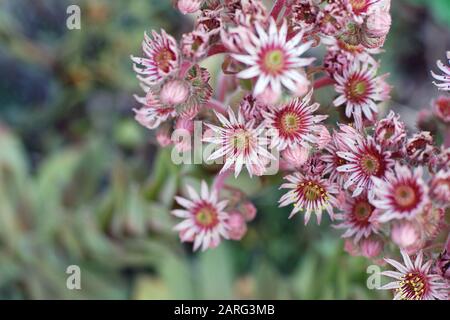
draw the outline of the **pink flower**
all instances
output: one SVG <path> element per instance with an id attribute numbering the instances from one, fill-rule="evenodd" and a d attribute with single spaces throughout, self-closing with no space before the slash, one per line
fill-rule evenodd
<path id="1" fill-rule="evenodd" d="M 147 93 L 145 97 L 140 97 L 135 95 L 135 99 L 140 103 L 143 104 L 143 107 L 139 109 L 132 109 L 135 113 L 135 119 L 143 126 L 149 129 L 153 129 L 157 128 L 160 124 L 168 119 L 176 116 L 176 111 L 174 107 L 169 105 L 165 105 L 160 102 L 159 96 L 157 92 L 153 92 L 149 87 Z"/>
<path id="2" fill-rule="evenodd" d="M 229 239 L 238 241 L 242 239 L 246 233 L 247 231 L 247 225 L 244 218 L 240 212 L 231 212 L 230 214 L 227 222 L 229 230 L 228 231 L 229 235 Z"/>
<path id="3" fill-rule="evenodd" d="M 373 238 L 368 238 L 361 240 L 360 244 L 361 254 L 364 257 L 372 259 L 378 256 L 379 256 L 383 249 L 384 245 L 382 241 L 380 239 L 372 237 Z"/>
<path id="4" fill-rule="evenodd" d="M 161 35 L 154 31 L 152 31 L 152 35 L 153 39 L 145 33 L 142 45 L 143 50 L 146 57 L 144 58 L 130 56 L 134 64 L 133 66 L 136 73 L 138 73 L 138 79 L 147 84 L 151 85 L 159 83 L 169 75 L 173 74 L 178 69 L 179 63 L 179 51 L 175 39 L 163 30 L 161 30 Z"/>
<path id="5" fill-rule="evenodd" d="M 376 76 L 377 70 L 376 66 L 369 66 L 368 62 L 361 65 L 359 61 L 356 60 L 344 70 L 342 76 L 338 74 L 335 74 L 335 79 L 337 83 L 335 86 L 335 90 L 341 95 L 333 101 L 336 107 L 346 104 L 345 114 L 349 118 L 353 116 L 358 128 L 362 126 L 363 114 L 368 120 L 373 121 L 373 113 L 378 113 L 378 108 L 376 103 L 385 100 L 380 89 L 387 75 L 380 76 Z"/>
<path id="6" fill-rule="evenodd" d="M 263 137 L 264 123 L 261 123 L 258 127 L 254 128 L 255 120 L 245 121 L 241 111 L 239 111 L 237 117 L 230 107 L 228 110 L 228 119 L 221 114 L 215 112 L 216 116 L 223 127 L 219 127 L 208 123 L 206 125 L 216 133 L 216 136 L 204 138 L 204 142 L 209 142 L 218 145 L 218 149 L 208 157 L 208 161 L 214 160 L 225 156 L 225 163 L 221 171 L 222 172 L 234 167 L 235 178 L 241 171 L 244 164 L 251 177 L 254 174 L 261 175 L 265 170 L 265 165 L 271 160 L 275 160 L 275 157 L 266 149 L 269 142 L 267 138 Z"/>
<path id="7" fill-rule="evenodd" d="M 299 172 L 284 177 L 288 182 L 281 185 L 280 189 L 291 189 L 290 191 L 283 195 L 279 201 L 281 208 L 290 204 L 294 204 L 294 207 L 290 214 L 289 218 L 293 217 L 298 211 L 305 211 L 305 226 L 309 221 L 312 213 L 316 214 L 318 224 L 320 224 L 322 216 L 322 211 L 326 209 L 332 220 L 334 216 L 333 209 L 337 201 L 334 195 L 338 193 L 337 186 L 318 176 L 314 176 L 304 175 Z"/>
<path id="8" fill-rule="evenodd" d="M 355 242 L 357 242 L 362 238 L 367 238 L 372 235 L 378 233 L 380 228 L 380 224 L 377 220 L 378 211 L 376 209 L 369 201 L 366 194 L 358 197 L 346 197 L 346 200 L 342 208 L 342 213 L 335 215 L 336 219 L 341 222 L 334 227 L 346 230 L 342 237 L 346 238 L 353 237 Z"/>
<path id="9" fill-rule="evenodd" d="M 295 145 L 297 146 L 288 147 L 281 152 L 283 159 L 289 163 L 292 167 L 293 168 L 299 168 L 308 160 L 310 149 L 309 147 L 304 147 L 299 145 Z"/>
<path id="10" fill-rule="evenodd" d="M 190 119 L 196 116 L 199 110 L 210 98 L 212 93 L 212 89 L 208 82 L 209 78 L 209 74 L 204 68 L 200 68 L 197 64 L 188 70 L 186 75 L 183 80 L 171 80 L 159 87 L 153 86 L 151 87 L 141 83 L 141 85 L 146 93 L 145 97 L 134 96 L 136 100 L 144 106 L 139 109 L 134 109 L 136 116 L 136 120 L 142 125 L 150 129 L 155 129 L 162 123 L 169 119 L 178 117 Z"/>
<path id="11" fill-rule="evenodd" d="M 262 103 L 256 99 L 250 94 L 247 94 L 242 100 L 239 105 L 239 109 L 240 109 L 246 121 L 255 120 L 257 125 L 261 123 L 263 121 L 264 117 L 262 113 L 268 110 L 268 106 L 266 104 Z"/>
<path id="12" fill-rule="evenodd" d="M 318 125 L 317 127 L 319 128 L 317 143 L 318 149 L 322 149 L 324 148 L 331 143 L 332 139 L 331 135 L 326 126 L 322 125 Z"/>
<path id="13" fill-rule="evenodd" d="M 269 87 L 278 95 L 281 91 L 281 85 L 294 92 L 297 90 L 299 84 L 307 82 L 306 77 L 298 69 L 310 65 L 316 58 L 301 58 L 301 55 L 307 51 L 311 46 L 312 42 L 300 44 L 303 34 L 299 33 L 289 40 L 287 40 L 287 25 L 285 20 L 279 30 L 275 22 L 272 18 L 269 24 L 269 30 L 265 31 L 263 27 L 260 23 L 256 22 L 255 26 L 257 33 L 250 38 L 251 42 L 244 45 L 245 53 L 241 54 L 231 53 L 231 57 L 249 67 L 238 73 L 237 77 L 244 79 L 257 79 L 253 92 L 256 97 Z"/>
<path id="14" fill-rule="evenodd" d="M 178 0 L 177 5 L 178 8 L 182 14 L 187 14 L 194 13 L 199 10 L 201 5 L 203 1 L 201 0 Z"/>
<path id="15" fill-rule="evenodd" d="M 353 188 L 353 198 L 359 195 L 364 191 L 369 192 L 369 198 L 372 198 L 373 192 L 373 177 L 384 179 L 394 163 L 391 157 L 390 152 L 386 151 L 380 146 L 376 144 L 372 137 L 364 137 L 353 128 L 345 125 L 340 125 L 341 132 L 337 134 L 336 140 L 340 142 L 336 154 L 346 162 L 337 168 L 338 172 L 344 173 L 349 177 L 345 179 L 344 188 L 346 189 Z"/>
<path id="16" fill-rule="evenodd" d="M 397 271 L 385 271 L 381 274 L 395 279 L 394 281 L 383 286 L 379 289 L 395 290 L 394 300 L 432 300 L 436 299 L 441 300 L 447 300 L 449 287 L 441 276 L 431 273 L 430 269 L 433 261 L 429 260 L 423 265 L 423 252 L 418 253 L 414 263 L 411 260 L 407 253 L 403 251 L 401 251 L 402 256 L 404 261 L 403 265 L 395 260 L 389 259 L 383 259 L 388 263 L 397 269 Z"/>
<path id="17" fill-rule="evenodd" d="M 343 2 L 334 1 L 326 4 L 324 8 L 317 14 L 316 23 L 319 27 L 320 32 L 326 35 L 335 36 L 339 31 L 343 29 L 349 20 L 349 18 L 346 6 Z"/>
<path id="18" fill-rule="evenodd" d="M 427 196 L 428 188 L 422 178 L 422 168 L 418 167 L 412 171 L 407 166 L 403 166 L 398 163 L 395 166 L 395 172 L 387 172 L 384 180 L 377 177 L 372 177 L 374 188 L 375 197 L 371 202 L 375 207 L 381 210 L 379 221 L 386 222 L 395 219 L 414 218 L 424 207 L 427 202 Z"/>
<path id="19" fill-rule="evenodd" d="M 437 74 L 432 71 L 431 72 L 433 78 L 439 81 L 440 81 L 440 83 L 434 82 L 432 83 L 440 90 L 446 91 L 450 91 L 450 66 L 448 65 L 444 65 L 439 59 L 437 62 L 438 69 L 439 68 L 443 74 Z M 450 65 L 450 51 L 448 51 L 447 54 L 447 58 Z"/>
<path id="20" fill-rule="evenodd" d="M 297 98 L 279 108 L 275 107 L 269 107 L 269 111 L 263 113 L 266 119 L 268 131 L 272 136 L 271 148 L 277 147 L 280 151 L 290 147 L 301 146 L 307 149 L 312 143 L 317 143 L 319 134 L 322 132 L 318 124 L 328 117 L 324 115 L 314 115 L 314 113 L 319 107 L 318 103 L 309 104 L 312 96 L 312 91 L 302 100 Z"/>
<path id="21" fill-rule="evenodd" d="M 409 159 L 412 164 L 427 164 L 430 159 L 436 150 L 434 144 L 433 139 L 430 132 L 423 131 L 413 135 L 407 142 L 405 148 L 405 152 Z"/>
<path id="22" fill-rule="evenodd" d="M 406 133 L 405 124 L 400 121 L 400 116 L 395 114 L 392 110 L 386 117 L 377 122 L 375 126 L 375 138 L 377 142 L 386 147 L 391 148 L 395 151 L 400 149 L 406 139 Z"/>
<path id="23" fill-rule="evenodd" d="M 193 239 L 194 244 L 193 249 L 194 251 L 200 248 L 204 251 L 208 248 L 217 246 L 221 242 L 221 238 L 229 239 L 227 220 L 230 215 L 224 211 L 227 204 L 226 200 L 222 201 L 218 201 L 218 196 L 216 190 L 209 191 L 206 182 L 202 180 L 201 187 L 201 191 L 200 195 L 191 187 L 187 185 L 187 189 L 190 199 L 176 196 L 174 200 L 185 209 L 176 209 L 171 211 L 172 214 L 184 220 L 175 226 L 173 230 L 180 231 L 181 241 L 188 241 Z"/>
<path id="24" fill-rule="evenodd" d="M 181 49 L 183 56 L 193 61 L 197 61 L 205 57 L 206 57 L 209 47 L 210 35 L 204 27 L 200 27 L 191 32 L 183 34 L 181 41 Z"/>

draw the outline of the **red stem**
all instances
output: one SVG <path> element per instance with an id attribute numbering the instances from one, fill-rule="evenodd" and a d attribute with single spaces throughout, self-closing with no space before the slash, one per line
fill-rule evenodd
<path id="1" fill-rule="evenodd" d="M 285 4 L 285 1 L 287 0 L 276 0 L 273 7 L 271 11 L 271 16 L 275 19 L 273 20 L 277 20 L 278 17 L 281 11 Z"/>
<path id="2" fill-rule="evenodd" d="M 207 55 L 208 57 L 212 56 L 216 54 L 224 53 L 228 52 L 227 48 L 224 45 L 220 44 L 215 44 L 217 45 L 213 45 L 209 50 Z"/>
<path id="3" fill-rule="evenodd" d="M 325 76 L 321 78 L 314 82 L 314 89 L 319 89 L 326 86 L 334 84 L 336 82 L 333 79 L 327 76 Z"/>

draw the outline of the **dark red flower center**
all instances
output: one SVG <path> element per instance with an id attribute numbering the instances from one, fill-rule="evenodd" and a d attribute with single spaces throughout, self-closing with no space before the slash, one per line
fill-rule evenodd
<path id="1" fill-rule="evenodd" d="M 170 71 L 171 62 L 175 60 L 175 54 L 168 48 L 162 48 L 156 53 L 155 58 L 154 58 L 158 68 L 159 69 L 167 73 L 168 72 Z"/>

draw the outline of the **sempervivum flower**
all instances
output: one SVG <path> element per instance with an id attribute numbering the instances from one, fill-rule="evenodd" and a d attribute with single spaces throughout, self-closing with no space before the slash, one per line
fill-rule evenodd
<path id="1" fill-rule="evenodd" d="M 142 107 L 138 109 L 132 109 L 135 113 L 135 119 L 143 126 L 149 129 L 154 129 L 158 127 L 161 123 L 167 120 L 176 116 L 176 112 L 175 108 L 171 105 L 167 105 L 162 103 L 157 92 L 153 92 L 150 88 L 144 87 L 147 91 L 146 97 L 140 97 L 135 94 L 135 99 L 142 104 Z"/>
<path id="2" fill-rule="evenodd" d="M 208 123 L 206 125 L 216 133 L 216 136 L 203 138 L 205 142 L 209 142 L 218 145 L 218 149 L 209 156 L 208 161 L 214 160 L 220 158 L 225 157 L 225 163 L 221 171 L 225 171 L 234 166 L 235 177 L 238 176 L 244 165 L 245 165 L 251 177 L 253 174 L 260 175 L 265 171 L 265 165 L 271 160 L 275 160 L 274 156 L 268 152 L 266 148 L 269 142 L 267 138 L 263 137 L 264 123 L 261 123 L 258 127 L 254 128 L 255 120 L 245 121 L 241 111 L 239 111 L 237 117 L 231 108 L 228 109 L 228 119 L 221 114 L 215 112 L 216 116 L 223 127 L 219 127 Z"/>
<path id="3" fill-rule="evenodd" d="M 447 124 L 450 124 L 450 97 L 448 96 L 439 96 L 433 103 L 434 114 L 442 121 Z"/>
<path id="4" fill-rule="evenodd" d="M 185 209 L 175 209 L 170 212 L 177 217 L 185 219 L 173 228 L 180 233 L 181 241 L 194 241 L 193 249 L 194 251 L 200 248 L 204 251 L 208 248 L 216 247 L 220 243 L 222 238 L 228 239 L 228 230 L 227 221 L 229 217 L 228 213 L 224 211 L 227 204 L 227 200 L 219 201 L 216 190 L 209 191 L 206 182 L 202 180 L 201 187 L 201 191 L 200 195 L 190 186 L 186 186 L 190 199 L 176 196 L 174 200 Z"/>
<path id="5" fill-rule="evenodd" d="M 309 221 L 312 213 L 316 213 L 318 225 L 320 224 L 323 210 L 327 211 L 332 220 L 334 216 L 333 209 L 337 201 L 334 195 L 338 193 L 337 186 L 324 179 L 317 175 L 304 175 L 299 172 L 297 172 L 292 175 L 289 175 L 284 178 L 289 182 L 281 185 L 281 189 L 292 189 L 282 196 L 279 201 L 281 208 L 290 204 L 294 204 L 294 207 L 289 217 L 290 218 L 300 211 L 305 211 L 305 226 Z"/>
<path id="6" fill-rule="evenodd" d="M 264 117 L 262 112 L 268 110 L 268 106 L 265 104 L 260 103 L 260 101 L 254 98 L 251 94 L 246 94 L 242 100 L 239 105 L 239 109 L 241 110 L 245 120 L 249 121 L 255 118 L 256 124 L 260 124 L 262 120 L 263 122 Z"/>
<path id="7" fill-rule="evenodd" d="M 326 35 L 335 36 L 338 32 L 344 28 L 349 19 L 347 9 L 344 3 L 337 1 L 327 3 L 323 9 L 317 14 L 316 23 L 319 27 L 320 32 Z"/>
<path id="8" fill-rule="evenodd" d="M 450 51 L 448 51 L 447 54 L 447 58 L 449 62 L 449 65 L 445 65 L 439 60 L 437 61 L 437 65 L 439 69 L 444 73 L 440 74 L 437 74 L 432 71 L 431 70 L 432 77 L 437 80 L 441 83 L 433 82 L 434 85 L 437 86 L 439 90 L 448 91 L 450 91 Z"/>
<path id="9" fill-rule="evenodd" d="M 156 31 L 152 31 L 152 35 L 153 39 L 145 33 L 144 36 L 144 40 L 142 46 L 145 56 L 144 58 L 131 56 L 132 61 L 134 62 L 133 66 L 136 73 L 138 73 L 138 79 L 147 84 L 152 85 L 161 82 L 166 77 L 176 71 L 179 65 L 179 53 L 176 41 L 173 37 L 169 35 L 162 29 L 160 35 Z"/>
<path id="10" fill-rule="evenodd" d="M 341 222 L 334 226 L 339 229 L 344 229 L 347 231 L 341 236 L 345 238 L 354 237 L 354 241 L 357 242 L 362 238 L 366 238 L 378 232 L 380 228 L 380 223 L 377 221 L 378 211 L 369 201 L 366 194 L 364 194 L 358 197 L 351 197 L 347 196 L 345 202 L 342 207 L 342 213 L 334 216 Z"/>
<path id="11" fill-rule="evenodd" d="M 380 274 L 396 279 L 394 281 L 383 286 L 379 289 L 395 290 L 394 300 L 446 300 L 448 297 L 448 286 L 440 275 L 434 274 L 430 271 L 433 261 L 432 259 L 423 264 L 423 253 L 419 252 L 413 264 L 407 253 L 401 250 L 401 253 L 404 261 L 404 265 L 392 259 L 383 259 L 388 263 L 397 269 L 397 271 L 385 271 Z"/>
<path id="12" fill-rule="evenodd" d="M 291 21 L 293 25 L 295 30 L 305 30 L 308 32 L 313 30 L 316 25 L 317 16 L 320 10 L 319 5 L 315 4 L 313 0 L 294 0 L 291 8 L 292 16 Z"/>
<path id="13" fill-rule="evenodd" d="M 395 167 L 395 172 L 387 172 L 384 180 L 377 177 L 371 177 L 375 187 L 374 186 L 375 199 L 372 199 L 372 204 L 382 211 L 379 218 L 382 223 L 393 219 L 414 218 L 417 214 L 421 212 L 428 200 L 427 197 L 428 188 L 422 178 L 422 168 L 418 167 L 413 171 L 406 166 L 402 166 L 398 162 Z"/>
<path id="14" fill-rule="evenodd" d="M 369 120 L 373 120 L 373 113 L 378 113 L 378 108 L 376 102 L 382 102 L 386 97 L 382 91 L 384 79 L 388 75 L 376 76 L 378 66 L 370 65 L 367 62 L 362 64 L 357 59 L 344 70 L 342 76 L 335 73 L 335 79 L 337 83 L 334 89 L 341 95 L 333 101 L 336 107 L 346 104 L 346 108 L 345 113 L 348 118 L 353 117 L 358 127 L 362 127 L 362 114 Z"/>
<path id="15" fill-rule="evenodd" d="M 347 162 L 336 169 L 338 171 L 347 175 L 344 185 L 344 189 L 353 188 L 353 197 L 360 195 L 363 191 L 369 191 L 369 198 L 373 197 L 373 183 L 371 179 L 373 177 L 384 179 L 387 173 L 394 164 L 390 152 L 386 151 L 379 145 L 377 145 L 372 137 L 364 137 L 351 127 L 343 124 L 340 128 L 342 132 L 337 133 L 336 141 L 339 141 L 338 149 L 342 150 L 335 153 Z"/>
<path id="16" fill-rule="evenodd" d="M 433 138 L 429 132 L 425 131 L 420 132 L 415 134 L 407 141 L 405 148 L 405 152 L 409 160 L 413 164 L 426 164 L 434 154 L 436 150 L 434 146 Z"/>
<path id="17" fill-rule="evenodd" d="M 375 138 L 378 143 L 387 147 L 397 150 L 401 147 L 404 142 L 406 138 L 406 133 L 405 124 L 400 120 L 400 116 L 391 111 L 388 116 L 378 121 L 375 126 Z"/>
<path id="18" fill-rule="evenodd" d="M 246 79 L 257 78 L 253 93 L 256 96 L 262 93 L 268 87 L 272 89 L 275 94 L 280 94 L 282 85 L 293 92 L 297 91 L 299 85 L 308 81 L 299 69 L 309 65 L 316 59 L 314 58 L 301 58 L 301 55 L 311 47 L 312 41 L 300 45 L 304 33 L 298 33 L 291 39 L 287 41 L 287 25 L 285 20 L 279 30 L 275 21 L 271 18 L 268 32 L 265 31 L 259 22 L 255 23 L 257 34 L 252 35 L 249 42 L 244 46 L 245 53 L 241 54 L 232 54 L 232 58 L 250 67 L 236 74 L 239 78 Z"/>
<path id="19" fill-rule="evenodd" d="M 432 177 L 430 188 L 430 197 L 436 201 L 448 207 L 450 203 L 450 170 L 440 170 L 437 174 Z"/>
<path id="20" fill-rule="evenodd" d="M 207 55 L 207 51 L 209 48 L 209 41 L 210 37 L 207 31 L 204 26 L 200 26 L 191 32 L 183 34 L 181 41 L 181 49 L 183 56 L 191 60 L 198 61 L 199 59 L 203 58 Z"/>
<path id="21" fill-rule="evenodd" d="M 308 95 L 302 100 L 297 98 L 280 107 L 270 107 L 269 112 L 263 112 L 269 132 L 272 136 L 271 148 L 276 147 L 280 150 L 284 150 L 287 146 L 292 147 L 299 145 L 308 148 L 310 143 L 317 143 L 321 127 L 317 125 L 328 117 L 324 115 L 312 115 L 319 107 L 318 103 L 310 104 L 312 93 L 311 90 Z"/>

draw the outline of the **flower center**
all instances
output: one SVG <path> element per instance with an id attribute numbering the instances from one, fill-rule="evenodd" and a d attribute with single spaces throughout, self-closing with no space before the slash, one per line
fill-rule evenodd
<path id="1" fill-rule="evenodd" d="M 421 300 L 424 295 L 427 288 L 426 286 L 427 282 L 425 276 L 418 272 L 413 272 L 407 274 L 403 276 L 400 282 L 400 288 L 396 289 L 401 293 L 401 299 L 406 300 Z"/>
<path id="2" fill-rule="evenodd" d="M 170 62 L 175 60 L 175 55 L 170 49 L 166 48 L 163 48 L 159 50 L 159 51 L 155 56 L 155 61 L 159 69 L 164 71 L 165 72 L 169 72 L 170 68 Z"/>
<path id="3" fill-rule="evenodd" d="M 367 96 L 369 92 L 370 86 L 369 82 L 365 79 L 355 76 L 354 76 L 348 80 L 346 91 L 347 97 L 350 101 L 358 103 L 359 102 L 363 101 Z"/>
<path id="4" fill-rule="evenodd" d="M 376 175 L 379 173 L 381 165 L 379 160 L 376 156 L 369 154 L 367 154 L 362 157 L 360 162 L 362 170 L 368 175 Z"/>
<path id="5" fill-rule="evenodd" d="M 285 66 L 285 57 L 284 52 L 280 49 L 271 49 L 269 50 L 263 54 L 262 61 L 264 70 L 268 73 L 273 75 L 278 74 L 282 72 Z"/>
<path id="6" fill-rule="evenodd" d="M 211 228 L 215 226 L 218 222 L 218 220 L 217 213 L 215 209 L 209 205 L 204 205 L 198 209 L 195 214 L 195 220 L 198 225 L 204 228 Z"/>
<path id="7" fill-rule="evenodd" d="M 284 132 L 291 133 L 295 132 L 299 129 L 300 121 L 300 120 L 296 114 L 292 112 L 289 112 L 282 115 L 281 120 L 282 127 Z"/>
<path id="8" fill-rule="evenodd" d="M 248 149 L 251 139 L 249 133 L 244 130 L 238 130 L 232 137 L 232 142 L 234 150 L 243 150 Z"/>
<path id="9" fill-rule="evenodd" d="M 301 183 L 299 186 L 299 192 L 303 194 L 306 199 L 306 200 L 313 201 L 317 201 L 323 199 L 328 201 L 328 197 L 326 192 L 321 185 L 311 181 L 310 181 L 306 183 Z"/>
<path id="10" fill-rule="evenodd" d="M 373 207 L 366 201 L 362 200 L 355 203 L 353 211 L 354 216 L 357 221 L 367 223 L 372 213 Z"/>
<path id="11" fill-rule="evenodd" d="M 401 208 L 405 209 L 409 208 L 415 204 L 417 199 L 416 192 L 411 186 L 407 185 L 398 185 L 394 193 L 394 198 L 396 202 Z"/>

